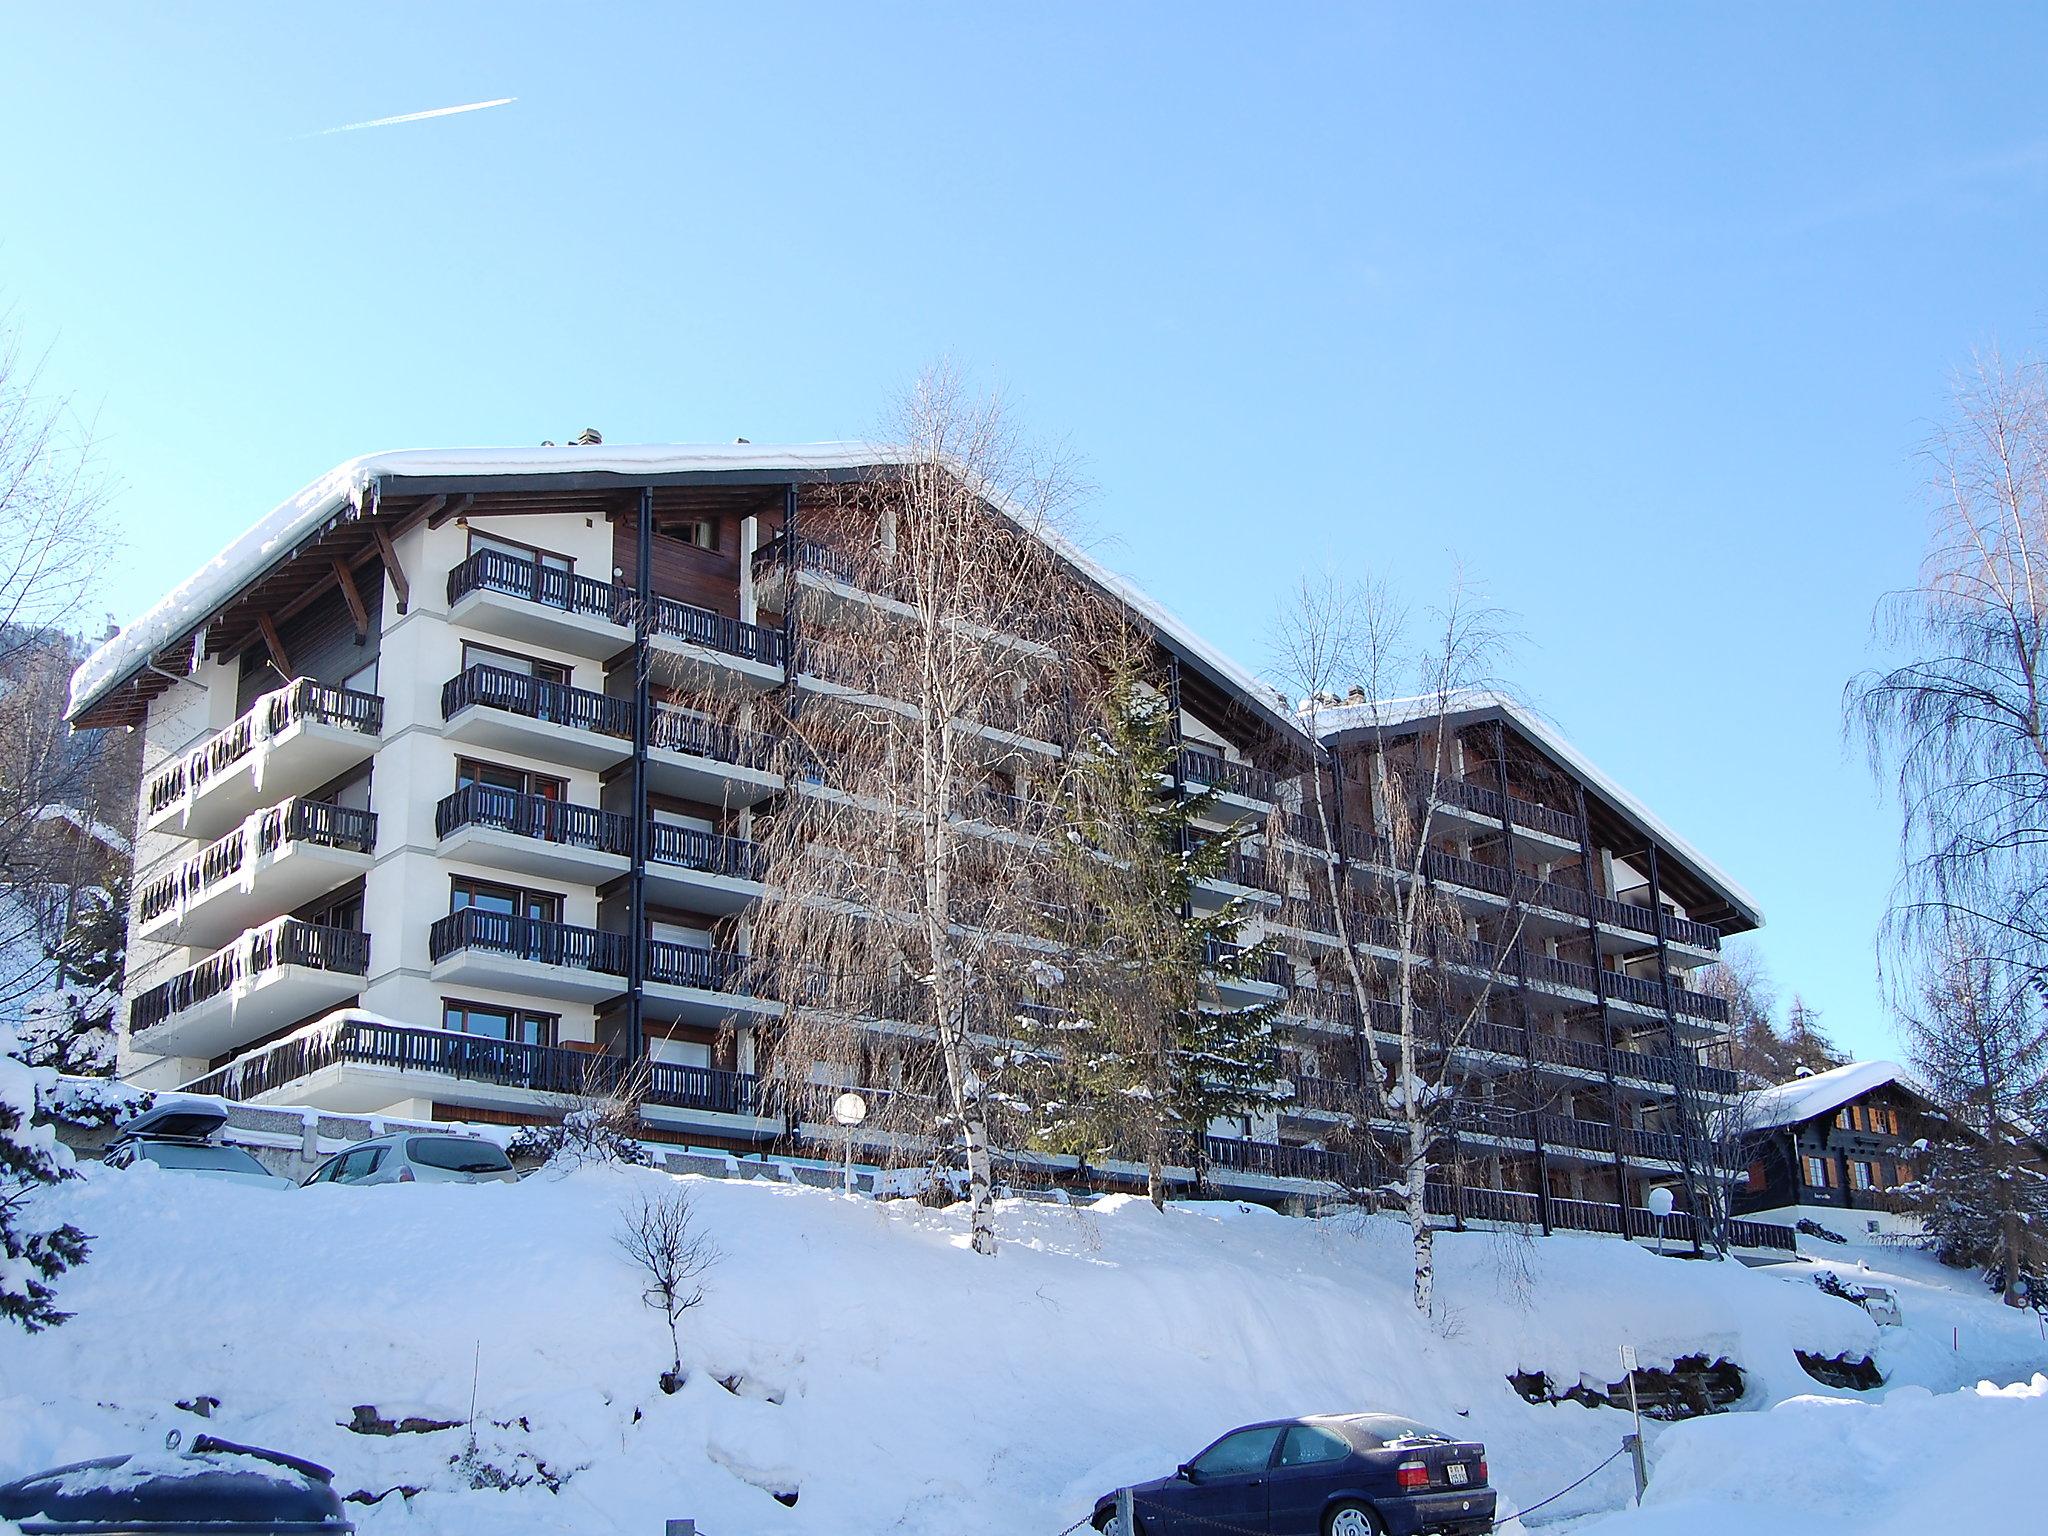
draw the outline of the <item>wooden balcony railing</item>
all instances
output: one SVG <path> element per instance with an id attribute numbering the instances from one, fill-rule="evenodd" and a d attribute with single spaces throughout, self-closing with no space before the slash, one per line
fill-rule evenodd
<path id="1" fill-rule="evenodd" d="M 775 742 L 769 736 L 712 720 L 676 706 L 656 704 L 650 724 L 650 746 L 765 772 L 773 768 Z M 628 729 L 630 734 L 630 703 Z"/>
<path id="2" fill-rule="evenodd" d="M 364 853 L 373 851 L 377 819 L 371 812 L 296 797 L 255 817 L 254 855 L 270 854 L 289 842 L 303 842 Z M 247 821 L 141 890 L 137 898 L 138 920 L 144 924 L 189 903 L 242 871 L 252 858 L 251 826 Z"/>
<path id="3" fill-rule="evenodd" d="M 307 923 L 286 917 L 252 931 L 191 968 L 135 997 L 130 1008 L 130 1031 L 143 1031 L 235 987 L 238 983 L 283 966 L 298 966 L 355 976 L 368 973 L 369 936 L 361 931 Z"/>
<path id="4" fill-rule="evenodd" d="M 629 857 L 632 851 L 631 819 L 626 815 L 481 783 L 470 783 L 437 802 L 435 820 L 437 837 L 445 838 L 463 827 L 487 828 L 548 842 Z"/>
<path id="5" fill-rule="evenodd" d="M 495 709 L 556 726 L 586 730 L 630 741 L 634 730 L 633 701 L 479 663 L 469 667 L 444 684 L 441 697 L 442 716 L 445 721 L 470 706 Z"/>
<path id="6" fill-rule="evenodd" d="M 379 697 L 300 678 L 257 700 L 242 716 L 159 772 L 150 781 L 147 798 L 149 815 L 156 815 L 203 788 L 207 781 L 244 760 L 259 743 L 280 734 L 299 721 L 310 721 L 376 736 L 381 732 L 382 702 Z"/>
<path id="7" fill-rule="evenodd" d="M 1248 764 L 1230 761 L 1218 755 L 1193 749 L 1182 749 L 1179 754 L 1179 771 L 1185 781 L 1249 800 L 1270 803 L 1277 793 L 1278 775 Z"/>
<path id="8" fill-rule="evenodd" d="M 448 572 L 447 595 L 450 607 L 472 591 L 492 592 L 577 615 L 594 618 L 623 627 L 631 623 L 633 593 L 630 589 L 498 550 L 484 549 L 475 552 Z"/>

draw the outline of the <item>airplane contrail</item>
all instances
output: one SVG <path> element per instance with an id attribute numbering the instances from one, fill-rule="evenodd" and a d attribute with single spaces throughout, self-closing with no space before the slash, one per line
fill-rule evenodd
<path id="1" fill-rule="evenodd" d="M 386 117 L 343 125 L 319 131 L 315 136 L 324 136 L 345 132 L 407 123 L 494 108 L 515 102 L 518 98 L 507 97 Z"/>

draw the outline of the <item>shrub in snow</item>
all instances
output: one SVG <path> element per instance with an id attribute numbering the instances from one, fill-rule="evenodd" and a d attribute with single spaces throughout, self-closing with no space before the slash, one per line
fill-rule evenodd
<path id="1" fill-rule="evenodd" d="M 678 1186 L 644 1197 L 636 1208 L 623 1211 L 617 1244 L 638 1269 L 643 1280 L 642 1299 L 647 1306 L 663 1313 L 671 1339 L 671 1365 L 660 1377 L 662 1391 L 673 1394 L 685 1380 L 680 1356 L 679 1317 L 707 1299 L 699 1279 L 722 1259 L 722 1253 L 701 1231 L 693 1230 L 693 1214 L 687 1194 Z"/>
<path id="2" fill-rule="evenodd" d="M 523 1128 L 506 1143 L 507 1156 L 517 1163 L 540 1164 L 574 1167 L 592 1163 L 612 1163 L 641 1166 L 653 1161 L 646 1148 L 633 1133 L 637 1130 L 637 1110 L 630 1102 L 614 1101 L 623 1104 L 623 1113 L 611 1103 L 601 1103 L 569 1111 L 560 1122 Z"/>
<path id="3" fill-rule="evenodd" d="M 29 1064 L 79 1076 L 112 1077 L 117 1049 L 116 1017 L 125 975 L 127 885 L 124 877 L 110 889 L 92 887 L 81 890 L 78 911 L 63 939 L 49 950 L 49 958 L 56 963 L 56 986 L 22 1005 L 17 1055 Z"/>
<path id="4" fill-rule="evenodd" d="M 57 1142 L 52 1126 L 35 1124 L 37 1088 L 48 1074 L 18 1060 L 19 1039 L 11 1028 L 0 1025 L 0 1315 L 34 1332 L 61 1323 L 70 1315 L 55 1308 L 53 1281 L 68 1269 L 86 1260 L 87 1236 L 74 1225 L 39 1226 L 34 1219 L 32 1197 L 39 1188 L 71 1176 L 69 1152 Z"/>

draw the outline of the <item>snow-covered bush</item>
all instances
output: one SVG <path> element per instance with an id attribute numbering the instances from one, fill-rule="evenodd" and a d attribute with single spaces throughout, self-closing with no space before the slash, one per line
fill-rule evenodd
<path id="1" fill-rule="evenodd" d="M 29 1067 L 15 1056 L 21 1045 L 13 1029 L 0 1025 L 0 1316 L 33 1332 L 61 1323 L 70 1315 L 56 1308 L 53 1282 L 68 1269 L 86 1260 L 87 1235 L 74 1225 L 41 1226 L 35 1221 L 32 1202 L 36 1190 L 71 1176 L 71 1154 L 57 1140 L 50 1124 L 36 1124 L 37 1089 L 46 1071 Z"/>
<path id="2" fill-rule="evenodd" d="M 628 1100 L 596 1102 L 568 1111 L 559 1122 L 521 1128 L 506 1144 L 507 1155 L 516 1163 L 574 1167 L 592 1163 L 647 1165 L 653 1161 L 645 1146 L 637 1138 L 637 1108 Z"/>

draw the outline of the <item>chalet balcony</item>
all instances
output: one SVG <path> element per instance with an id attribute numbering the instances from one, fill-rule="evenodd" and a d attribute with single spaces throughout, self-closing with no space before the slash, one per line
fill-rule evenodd
<path id="1" fill-rule="evenodd" d="M 636 596 L 631 587 L 575 574 L 496 550 L 479 550 L 449 572 L 447 585 L 450 621 L 523 644 L 536 645 L 596 660 L 612 658 L 632 644 Z M 783 638 L 780 631 L 749 624 L 665 597 L 655 597 L 650 618 L 650 641 L 656 652 L 696 681 L 730 681 L 736 676 L 762 687 L 782 681 Z"/>
<path id="2" fill-rule="evenodd" d="M 1712 954 L 1720 951 L 1720 933 L 1710 926 L 1637 905 L 1588 893 L 1582 886 L 1542 880 L 1517 872 L 1511 880 L 1505 869 L 1433 850 L 1425 851 L 1425 871 L 1434 881 L 1492 897 L 1505 905 L 1511 898 L 1525 909 L 1540 909 L 1561 916 L 1567 929 L 1582 930 L 1589 915 L 1601 926 L 1627 936 L 1625 947 L 1639 947 L 1645 940 L 1653 944 L 1660 931 L 1669 943 Z"/>
<path id="3" fill-rule="evenodd" d="M 626 990 L 631 956 L 629 935 L 468 907 L 435 921 L 428 937 L 433 980 L 566 1000 L 597 1002 L 614 998 Z M 757 968 L 743 955 L 656 939 L 646 941 L 642 1003 L 649 1019 L 717 1022 L 736 1012 L 771 1012 L 777 1005 L 756 995 Z"/>
<path id="4" fill-rule="evenodd" d="M 363 874 L 371 866 L 378 818 L 370 812 L 296 797 L 250 816 L 238 828 L 142 889 L 137 896 L 138 936 L 161 942 L 213 947 L 271 917 L 293 910 Z"/>
<path id="5" fill-rule="evenodd" d="M 621 993 L 629 967 L 627 934 L 471 908 L 461 909 L 435 921 L 428 933 L 432 980 L 492 988 L 569 1001 L 599 1002 Z"/>
<path id="6" fill-rule="evenodd" d="M 1211 938 L 1204 945 L 1204 976 L 1226 999 L 1236 1002 L 1265 1002 L 1280 996 L 1293 985 L 1293 968 L 1285 955 L 1269 951 L 1256 963 L 1250 962 L 1248 948 Z"/>
<path id="7" fill-rule="evenodd" d="M 382 700 L 373 696 L 301 678 L 261 698 L 236 721 L 158 772 L 149 782 L 144 828 L 215 839 L 266 803 L 316 789 L 376 753 L 382 726 Z"/>
<path id="8" fill-rule="evenodd" d="M 447 589 L 450 622 L 526 646 L 536 646 L 603 662 L 632 645 L 633 592 L 628 588 L 556 568 L 498 550 L 478 550 L 448 572 Z"/>
<path id="9" fill-rule="evenodd" d="M 1427 1186 L 1425 1202 L 1430 1214 L 1449 1218 L 1460 1228 L 1468 1221 L 1529 1228 L 1540 1225 L 1545 1205 L 1536 1193 L 1434 1183 Z M 1660 1236 L 1657 1219 L 1641 1208 L 1552 1197 L 1548 1202 L 1551 1228 L 1651 1240 Z M 1730 1243 L 1737 1248 L 1790 1253 L 1796 1249 L 1794 1228 L 1734 1219 L 1728 1223 Z M 1673 1249 L 1690 1248 L 1693 1238 L 1693 1217 L 1677 1210 L 1664 1220 L 1661 1236 Z"/>
<path id="10" fill-rule="evenodd" d="M 195 966 L 133 998 L 130 1009 L 130 1032 L 136 1049 L 152 1055 L 213 1057 L 243 1042 L 327 1008 L 337 1007 L 358 994 L 368 969 L 369 936 L 362 932 L 283 918 L 250 931 Z"/>
<path id="11" fill-rule="evenodd" d="M 651 898 L 691 910 L 724 914 L 739 911 L 761 897 L 765 863 L 761 847 L 746 839 L 655 821 L 648 827 L 647 887 Z"/>
<path id="12" fill-rule="evenodd" d="M 1210 1136 L 1205 1139 L 1205 1159 L 1212 1170 L 1283 1180 L 1305 1180 L 1335 1184 L 1346 1183 L 1352 1174 L 1351 1161 L 1343 1155 L 1317 1148 L 1278 1143 L 1257 1142 Z"/>
<path id="13" fill-rule="evenodd" d="M 629 816 L 473 782 L 437 802 L 435 822 L 441 855 L 523 875 L 597 885 L 628 872 L 632 848 L 631 822 Z"/>
<path id="14" fill-rule="evenodd" d="M 775 768 L 775 742 L 766 735 L 712 720 L 673 705 L 656 704 L 649 726 L 649 786 L 658 793 L 674 795 L 708 804 L 740 807 L 755 804 L 781 791 L 785 783 Z M 630 734 L 630 703 L 626 704 Z"/>
<path id="15" fill-rule="evenodd" d="M 1183 748 L 1177 756 L 1179 778 L 1192 790 L 1215 791 L 1214 813 L 1222 821 L 1239 823 L 1263 819 L 1271 812 L 1279 781 L 1276 774 L 1205 751 Z"/>
<path id="16" fill-rule="evenodd" d="M 894 695 L 901 682 L 849 648 L 813 639 L 798 648 L 795 667 L 799 684 L 810 692 L 861 709 L 880 710 L 911 720 L 921 719 L 921 707 Z M 974 718 L 956 717 L 952 726 L 958 736 L 974 744 L 978 757 L 997 761 L 1019 753 L 1044 758 L 1060 756 L 1060 746 L 1030 733 L 1036 728 L 1022 704 L 1005 699 L 981 699 Z"/>
<path id="17" fill-rule="evenodd" d="M 1516 835 L 1530 837 L 1562 849 L 1579 850 L 1582 845 L 1582 829 L 1578 816 L 1511 796 L 1503 796 L 1499 790 L 1470 779 L 1445 778 L 1437 785 L 1443 813 L 1478 822 L 1491 828 L 1512 820 Z"/>
<path id="18" fill-rule="evenodd" d="M 478 663 L 448 680 L 441 693 L 443 732 L 449 738 L 490 751 L 506 752 L 589 769 L 601 769 L 631 755 L 634 725 L 632 701 Z"/>
<path id="19" fill-rule="evenodd" d="M 655 598 L 649 635 L 657 669 L 676 672 L 684 681 L 702 687 L 740 680 L 764 690 L 784 681 L 785 639 L 782 631 L 728 617 L 668 598 Z"/>
<path id="20" fill-rule="evenodd" d="M 450 1031 L 394 1025 L 347 1017 L 336 1026 L 305 1030 L 249 1053 L 184 1085 L 179 1091 L 244 1101 L 307 1102 L 344 1112 L 371 1113 L 403 1098 L 430 1098 L 440 1103 L 532 1112 L 568 1096 L 604 1090 L 623 1079 L 626 1063 L 621 1056 L 502 1040 Z M 751 1074 L 649 1061 L 640 1102 L 644 1118 L 653 1121 L 713 1114 L 747 1122 L 731 1129 L 759 1131 L 760 1084 Z"/>

